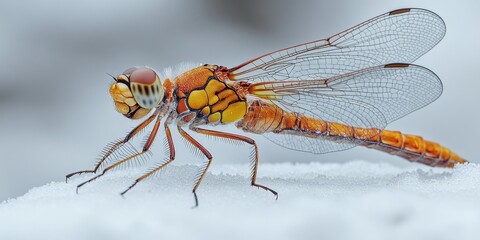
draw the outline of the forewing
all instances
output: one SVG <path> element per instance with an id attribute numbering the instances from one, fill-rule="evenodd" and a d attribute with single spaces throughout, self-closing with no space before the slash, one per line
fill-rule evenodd
<path id="1" fill-rule="evenodd" d="M 229 77 L 233 80 L 255 82 L 302 79 L 323 79 L 361 69 L 395 62 L 411 63 L 435 46 L 444 37 L 446 29 L 443 20 L 433 12 L 423 9 L 401 9 L 380 15 L 340 33 L 326 39 L 305 43 L 270 53 L 251 60 L 229 70 Z"/>
<path id="2" fill-rule="evenodd" d="M 439 78 L 431 71 L 421 66 L 405 64 L 388 64 L 356 71 L 327 79 L 264 82 L 252 84 L 249 89 L 251 98 L 259 98 L 270 101 L 287 111 L 299 113 L 326 121 L 340 123 L 350 126 L 366 128 L 377 128 L 382 129 L 389 123 L 431 103 L 442 94 L 442 84 Z M 272 141 L 285 147 L 316 153 L 322 153 L 345 149 L 353 146 L 348 141 L 343 144 L 319 139 L 300 138 L 288 135 L 271 134 L 265 136 Z"/>

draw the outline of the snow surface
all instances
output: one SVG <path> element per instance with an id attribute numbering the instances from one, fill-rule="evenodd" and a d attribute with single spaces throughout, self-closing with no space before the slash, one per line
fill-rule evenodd
<path id="1" fill-rule="evenodd" d="M 191 189 L 198 167 L 193 165 L 171 166 L 157 176 L 138 185 L 123 198 L 118 194 L 145 170 L 138 168 L 133 168 L 112 172 L 79 190 L 79 194 L 75 194 L 75 186 L 92 175 L 84 175 L 74 178 L 69 183 L 55 182 L 32 189 L 24 196 L 0 203 L 0 239 L 231 239 L 425 239 L 480 239 L 480 165 L 470 164 L 452 169 L 434 169 L 414 164 L 402 167 L 384 163 L 354 161 L 343 164 L 324 164 L 320 163 L 300 164 L 261 164 L 258 182 L 279 191 L 279 199 L 275 200 L 272 194 L 249 186 L 248 165 L 214 165 L 198 191 L 200 207 L 192 209 L 194 201 Z"/>

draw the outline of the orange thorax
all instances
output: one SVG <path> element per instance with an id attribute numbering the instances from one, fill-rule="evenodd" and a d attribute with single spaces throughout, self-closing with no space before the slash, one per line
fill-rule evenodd
<path id="1" fill-rule="evenodd" d="M 210 123 L 230 123 L 242 119 L 246 112 L 247 106 L 245 99 L 240 98 L 235 89 L 230 87 L 223 81 L 218 79 L 215 74 L 217 66 L 205 65 L 188 71 L 180 75 L 175 79 L 176 89 L 176 95 L 178 100 L 177 111 L 180 114 L 188 111 L 197 112 L 199 118 L 205 118 Z"/>

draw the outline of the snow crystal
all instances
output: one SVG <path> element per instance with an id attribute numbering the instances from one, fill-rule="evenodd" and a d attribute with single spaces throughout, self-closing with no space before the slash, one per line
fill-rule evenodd
<path id="1" fill-rule="evenodd" d="M 248 165 L 229 165 L 213 166 L 198 191 L 200 207 L 193 209 L 194 200 L 191 191 L 194 178 L 200 168 L 190 165 L 169 167 L 157 176 L 139 184 L 122 198 L 118 193 L 130 185 L 144 171 L 136 168 L 112 172 L 80 189 L 79 194 L 74 193 L 76 185 L 92 176 L 83 175 L 73 178 L 69 183 L 53 182 L 44 186 L 32 189 L 24 196 L 0 203 L 0 239 L 177 239 L 394 239 L 478 239 L 480 232 L 480 165 L 471 164 L 451 169 L 434 169 L 414 164 L 405 168 L 384 163 L 355 161 L 343 164 L 323 164 L 319 163 L 301 164 L 260 164 L 258 183 L 266 185 L 280 193 L 277 201 L 271 193 L 249 186 L 249 176 Z"/>

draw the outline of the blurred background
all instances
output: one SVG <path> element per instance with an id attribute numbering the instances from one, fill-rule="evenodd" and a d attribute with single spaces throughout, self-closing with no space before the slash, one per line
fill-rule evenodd
<path id="1" fill-rule="evenodd" d="M 158 70 L 184 62 L 209 63 L 231 67 L 261 54 L 303 42 L 327 37 L 377 15 L 399 8 L 408 7 L 426 8 L 439 14 L 447 23 L 447 35 L 441 43 L 415 63 L 428 67 L 441 77 L 444 84 L 444 95 L 431 105 L 392 124 L 390 128 L 420 135 L 449 147 L 470 161 L 477 162 L 475 150 L 478 146 L 480 112 L 477 105 L 480 101 L 478 69 L 480 65 L 480 31 L 477 26 L 480 21 L 480 2 L 473 0 L 454 1 L 376 0 L 353 1 L 345 0 L 330 1 L 310 0 L 285 1 L 262 0 L 224 1 L 220 0 L 138 1 L 65 1 L 61 0 L 27 1 L 23 0 L 9 1 L 0 1 L 0 136 L 0 201 L 23 194 L 31 188 L 53 181 L 63 181 L 65 174 L 78 170 L 91 168 L 104 145 L 122 136 L 138 123 L 125 118 L 116 112 L 108 92 L 108 87 L 112 80 L 105 73 L 116 75 L 131 66 L 147 65 Z M 369 149 L 358 148 L 342 152 L 323 155 L 315 155 L 287 150 L 273 144 L 261 136 L 254 136 L 260 146 L 260 162 L 308 162 L 312 161 L 331 162 L 344 162 L 356 159 L 372 161 L 385 161 L 398 165 L 410 164 L 405 160 Z M 216 157 L 214 164 L 246 162 L 249 152 L 248 147 L 242 147 L 234 157 L 230 153 L 238 147 L 221 142 L 208 142 L 200 138 Z M 198 163 L 174 134 L 177 141 L 177 164 Z M 163 160 L 162 142 L 153 146 L 153 160 Z M 228 126 L 227 131 L 241 132 Z"/>

